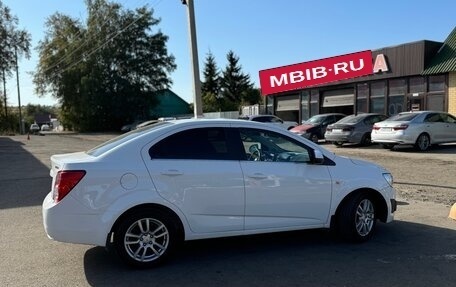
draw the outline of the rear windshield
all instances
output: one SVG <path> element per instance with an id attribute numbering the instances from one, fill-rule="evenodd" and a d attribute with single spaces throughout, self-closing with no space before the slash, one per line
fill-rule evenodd
<path id="1" fill-rule="evenodd" d="M 347 116 L 337 122 L 338 123 L 350 124 L 357 123 L 364 119 L 367 116 L 363 115 L 349 115 L 351 116 Z"/>
<path id="2" fill-rule="evenodd" d="M 392 117 L 387 120 L 389 121 L 410 121 L 419 115 L 418 113 L 406 113 L 404 114 L 400 114 L 393 116 Z"/>
<path id="3" fill-rule="evenodd" d="M 87 155 L 88 154 L 92 156 L 97 157 L 114 148 L 115 147 L 133 139 L 149 131 L 159 129 L 164 126 L 174 124 L 166 120 L 166 122 L 161 122 L 139 129 L 134 130 L 114 138 L 106 142 L 87 151 Z"/>

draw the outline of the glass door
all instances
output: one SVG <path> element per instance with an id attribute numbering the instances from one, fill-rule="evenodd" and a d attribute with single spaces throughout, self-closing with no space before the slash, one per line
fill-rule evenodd
<path id="1" fill-rule="evenodd" d="M 416 111 L 425 110 L 424 101 L 424 99 L 423 95 L 410 94 L 412 95 L 408 95 L 407 106 L 408 110 L 411 111 Z"/>

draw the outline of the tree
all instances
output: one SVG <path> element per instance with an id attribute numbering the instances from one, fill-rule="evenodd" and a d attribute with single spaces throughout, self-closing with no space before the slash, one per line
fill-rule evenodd
<path id="1" fill-rule="evenodd" d="M 51 16 L 46 24 L 48 30 L 44 40 L 39 44 L 40 60 L 34 79 L 38 93 L 50 92 L 61 103 L 62 121 L 66 126 L 72 126 L 76 129 L 89 131 L 118 129 L 124 123 L 139 118 L 146 118 L 149 110 L 156 102 L 153 92 L 170 87 L 171 81 L 168 74 L 176 68 L 173 55 L 168 55 L 166 44 L 168 37 L 161 32 L 151 30 L 161 21 L 153 17 L 153 10 L 143 7 L 134 10 L 124 10 L 120 4 L 108 2 L 104 0 L 87 1 L 88 17 L 85 25 L 74 19 L 58 13 Z"/>
<path id="2" fill-rule="evenodd" d="M 26 30 L 22 30 L 18 28 L 19 19 L 12 14 L 9 8 L 0 1 L 0 70 L 3 87 L 3 102 L 0 98 L 0 108 L 3 107 L 0 112 L 4 112 L 2 122 L 9 121 L 7 107 L 6 83 L 6 79 L 12 75 L 12 70 L 16 67 L 18 58 L 24 56 L 29 59 L 30 55 L 31 36 Z"/>
<path id="3" fill-rule="evenodd" d="M 216 64 L 215 59 L 211 52 L 209 52 L 206 57 L 203 71 L 204 79 L 201 88 L 202 92 L 203 112 L 212 112 L 217 111 L 221 109 L 221 98 L 219 94 L 220 90 L 220 72 Z"/>
<path id="4" fill-rule="evenodd" d="M 235 55 L 233 51 L 230 50 L 227 55 L 228 62 L 226 67 L 222 73 L 220 84 L 222 94 L 224 101 L 224 106 L 225 110 L 238 110 L 240 106 L 247 91 L 248 91 L 254 87 L 250 80 L 250 75 L 242 73 L 242 68 L 239 62 L 239 57 Z"/>

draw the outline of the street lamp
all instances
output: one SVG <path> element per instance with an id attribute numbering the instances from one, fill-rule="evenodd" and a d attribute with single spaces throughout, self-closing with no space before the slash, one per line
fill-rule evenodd
<path id="1" fill-rule="evenodd" d="M 190 41 L 190 45 L 193 76 L 193 85 L 194 93 L 193 97 L 194 101 L 194 114 L 195 118 L 202 116 L 201 85 L 199 74 L 198 54 L 197 49 L 196 30 L 194 10 L 193 1 L 195 0 L 181 0 L 182 4 L 188 6 L 188 21 Z"/>

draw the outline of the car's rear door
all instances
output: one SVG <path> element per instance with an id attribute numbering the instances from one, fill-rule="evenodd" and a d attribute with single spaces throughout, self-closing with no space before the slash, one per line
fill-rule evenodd
<path id="1" fill-rule="evenodd" d="M 182 210 L 186 217 L 192 231 L 198 233 L 233 231 L 239 231 L 244 229 L 244 210 L 245 206 L 244 187 L 244 182 L 238 158 L 234 158 L 230 145 L 227 139 L 229 135 L 226 127 L 212 127 L 210 128 L 194 128 L 180 131 L 168 136 L 152 146 L 148 153 L 149 158 L 145 162 L 156 188 L 161 196 Z"/>

